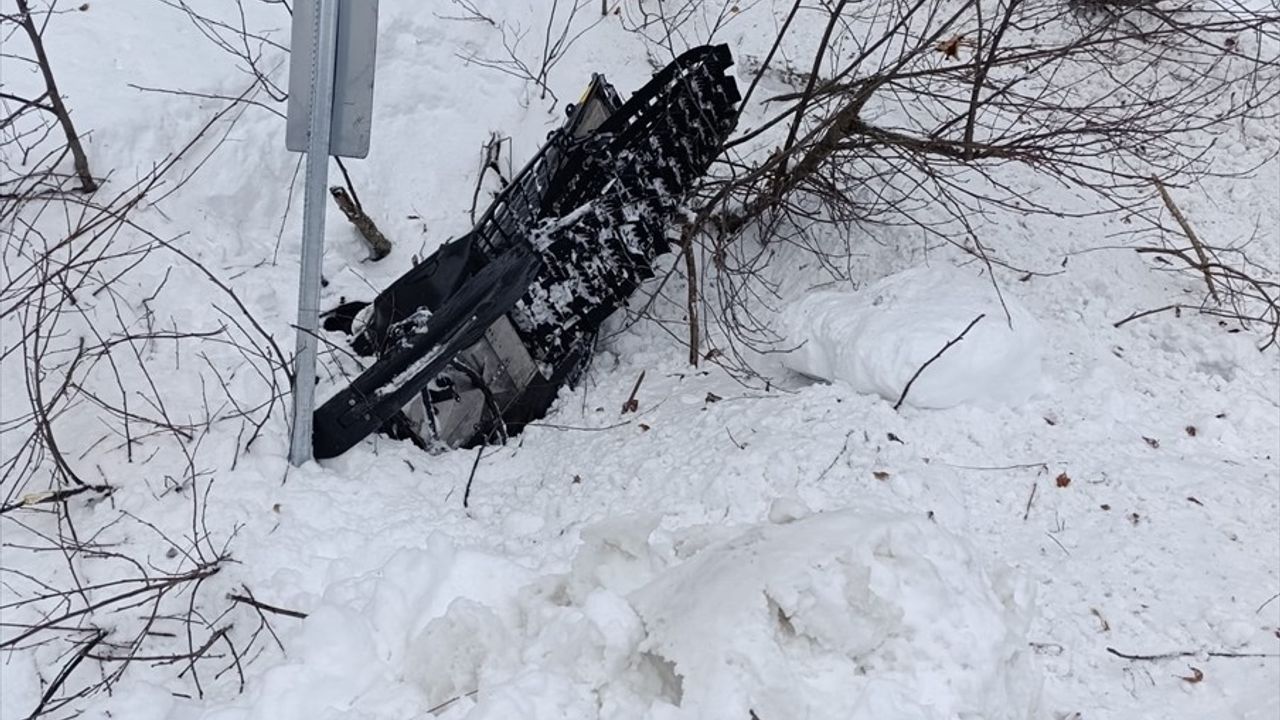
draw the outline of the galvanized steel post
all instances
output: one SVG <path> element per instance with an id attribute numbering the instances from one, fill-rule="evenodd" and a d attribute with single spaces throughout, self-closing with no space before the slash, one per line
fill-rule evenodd
<path id="1" fill-rule="evenodd" d="M 338 23 L 338 0 L 313 0 L 312 43 L 309 126 L 306 159 L 304 211 L 293 400 L 293 420 L 290 449 L 290 462 L 297 467 L 313 458 L 312 426 L 315 403 L 316 360 L 328 172 L 332 123 Z M 304 7 L 298 7 L 297 12 L 305 12 Z"/>

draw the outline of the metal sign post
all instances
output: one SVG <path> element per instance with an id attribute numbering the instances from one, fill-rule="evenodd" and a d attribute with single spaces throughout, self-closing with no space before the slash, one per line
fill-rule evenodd
<path id="1" fill-rule="evenodd" d="M 286 147 L 290 150 L 306 152 L 305 191 L 293 401 L 290 461 L 295 467 L 313 459 L 312 425 L 315 402 L 316 360 L 329 156 L 363 157 L 368 154 L 376 31 L 377 0 L 301 0 L 295 3 L 293 18 Z"/>

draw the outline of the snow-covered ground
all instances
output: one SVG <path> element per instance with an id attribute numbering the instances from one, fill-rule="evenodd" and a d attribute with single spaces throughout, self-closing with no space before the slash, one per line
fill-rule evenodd
<path id="1" fill-rule="evenodd" d="M 769 388 L 746 388 L 715 367 L 689 368 L 684 343 L 648 320 L 610 336 L 580 388 L 565 391 L 551 416 L 506 446 L 428 456 L 408 444 L 375 438 L 336 460 L 289 469 L 287 419 L 278 405 L 249 449 L 245 422 L 217 422 L 180 452 L 156 440 L 119 438 L 91 411 L 56 418 L 64 453 L 86 480 L 115 486 L 111 498 L 70 501 L 80 536 L 155 569 L 181 571 L 193 545 L 233 557 L 203 584 L 211 625 L 256 648 L 239 668 L 221 645 L 198 680 L 184 662 L 136 662 L 110 689 L 78 703 L 87 718 L 190 719 L 620 718 L 1249 719 L 1280 717 L 1280 353 L 1258 351 L 1259 335 L 1194 314 L 1161 313 L 1114 328 L 1116 320 L 1199 291 L 1195 277 L 1164 272 L 1114 241 L 1111 220 L 1006 215 L 983 227 L 985 246 L 1036 276 L 997 271 L 1007 316 L 983 265 L 892 230 L 863 240 L 849 279 L 836 283 L 794 247 L 781 251 L 770 269 L 783 291 L 777 331 L 801 349 L 758 359 Z M 466 230 L 481 148 L 494 131 L 506 135 L 517 168 L 562 116 L 563 106 L 529 83 L 467 59 L 503 56 L 500 30 L 450 3 L 382 0 L 372 153 L 347 164 L 364 205 L 396 247 L 376 264 L 336 208 L 329 213 L 323 306 L 372 295 L 440 243 Z M 177 8 L 148 0 L 112 0 L 53 16 L 46 38 L 54 68 L 106 194 L 120 192 L 193 137 L 228 101 L 139 90 L 160 87 L 234 98 L 252 79 Z M 285 151 L 282 103 L 260 100 L 221 118 L 178 168 L 181 188 L 151 194 L 134 219 L 203 263 L 286 350 L 292 347 L 301 202 L 297 156 Z M 161 328 L 212 332 L 236 315 L 227 295 L 176 255 L 156 253 L 83 304 L 103 335 L 152 320 Z M 234 346 L 154 341 L 135 362 L 151 371 L 163 409 L 135 397 L 136 412 L 196 423 L 213 407 L 263 402 L 269 388 Z M 132 577 L 127 563 L 28 550 L 63 530 L 52 514 L 3 519 L 3 637 L 41 608 L 21 604 L 46 582 L 59 589 Z M 1280 270 L 1280 164 L 1273 157 L 1250 180 L 1210 182 L 1178 199 L 1203 234 L 1224 238 L 1253 236 L 1255 261 Z M 621 27 L 626 16 L 608 16 L 577 39 L 546 81 L 561 100 L 574 98 L 595 70 L 629 93 L 650 76 L 649 47 Z M 26 718 L 68 661 L 68 646 L 52 643 L 5 652 L 0 663 L 0 718 Z M 789 2 L 745 4 L 717 36 L 744 63 L 762 57 Z M 531 33 L 518 48 L 536 58 L 550 3 L 491 1 L 480 8 Z M 1238 127 L 1226 132 L 1222 163 L 1263 158 L 1280 144 L 1275 127 Z M 0 417 L 6 426 L 27 411 L 22 353 L 3 358 Z M 248 639 L 260 615 L 224 597 L 249 592 L 259 601 L 308 616 L 266 615 L 277 638 Z M 247 23 L 287 42 L 288 15 L 276 4 L 246 3 Z M 978 315 L 986 316 L 915 381 L 899 411 L 891 407 L 916 370 Z M 91 621 L 111 634 L 136 624 L 146 608 L 117 608 Z M 115 666 L 91 657 L 74 668 L 67 687 L 94 683 Z M 156 652 L 189 653 L 188 638 L 155 638 Z M 284 78 L 285 55 L 267 46 L 261 66 Z M 39 81 L 4 60 L 7 89 Z M 206 0 L 191 6 L 239 22 L 231 4 Z M 339 360 L 328 356 L 321 392 L 336 389 Z M 112 595 L 110 587 L 86 590 L 70 610 Z M 0 326 L 7 349 L 21 333 L 12 315 Z M 29 254 L 5 255 L 6 282 Z M 116 387 L 105 365 L 85 382 Z M 636 413 L 621 412 L 641 372 Z M 17 432 L 4 433 L 4 462 L 16 453 Z M 122 382 L 146 382 L 131 364 Z M 162 619 L 156 633 L 186 631 Z"/>

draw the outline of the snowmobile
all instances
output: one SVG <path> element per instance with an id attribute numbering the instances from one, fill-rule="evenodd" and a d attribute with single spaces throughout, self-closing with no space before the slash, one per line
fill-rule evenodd
<path id="1" fill-rule="evenodd" d="M 579 102 L 569 107 L 566 121 L 495 199 L 470 232 L 446 243 L 368 303 L 348 303 L 327 314 L 325 328 L 350 333 L 353 351 L 377 360 L 315 412 L 313 441 L 316 458 L 336 457 L 376 430 L 431 450 L 464 447 L 505 439 L 547 412 L 561 387 L 575 380 L 588 363 L 601 325 L 653 272 L 654 259 L 669 250 L 667 226 L 736 125 L 739 96 L 727 45 L 696 47 L 678 57 L 625 102 L 603 76 L 596 73 Z"/>

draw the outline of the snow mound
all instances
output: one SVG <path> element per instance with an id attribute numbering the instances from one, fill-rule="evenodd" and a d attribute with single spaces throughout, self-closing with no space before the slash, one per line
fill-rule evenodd
<path id="1" fill-rule="evenodd" d="M 786 308 L 782 315 L 783 333 L 788 345 L 798 348 L 785 356 L 782 363 L 794 372 L 829 381 L 845 381 L 858 391 L 896 401 L 916 371 L 980 315 L 985 315 L 959 340 L 918 376 L 906 397 L 906 404 L 924 408 L 943 408 L 966 404 L 1020 404 L 1040 388 L 1041 335 L 1036 319 L 1006 292 L 1004 298 L 1007 314 L 991 284 L 957 267 L 910 268 L 856 292 L 824 291 L 808 294 Z"/>
<path id="2" fill-rule="evenodd" d="M 1029 720 L 1038 708 L 1040 682 L 1025 635 L 1031 618 L 1028 592 L 1008 577 L 986 571 L 963 541 L 924 519 L 857 511 L 810 514 L 806 510 L 774 514 L 784 520 L 736 528 L 709 526 L 668 533 L 657 529 L 657 518 L 626 518 L 587 528 L 569 572 L 538 577 L 491 554 L 456 548 L 439 533 L 422 549 L 400 551 L 380 569 L 333 583 L 289 644 L 289 659 L 264 673 L 247 694 L 212 709 L 168 698 L 170 720 L 307 720 L 498 719 L 686 720 L 798 718 L 856 720 Z M 116 711 L 150 701 L 137 692 L 112 698 Z"/>
<path id="3" fill-rule="evenodd" d="M 497 616 L 460 602 L 426 628 L 420 641 L 437 653 L 479 662 L 474 666 L 445 668 L 433 663 L 409 671 L 425 683 L 432 703 L 476 689 L 476 704 L 447 717 L 488 718 L 530 717 L 639 718 L 806 718 L 949 720 L 957 718 L 1024 720 L 1034 715 L 1040 688 L 1025 636 L 1030 614 L 1025 592 L 1001 591 L 960 539 L 923 520 L 845 510 L 777 524 L 766 523 L 727 533 L 722 528 L 685 531 L 663 543 L 649 521 L 631 519 L 592 528 L 569 574 L 542 582 L 526 598 L 523 626 L 496 631 Z"/>
<path id="4" fill-rule="evenodd" d="M 996 590 L 963 542 L 923 520 L 846 511 L 814 516 L 782 525 L 761 525 L 707 548 L 653 580 L 631 597 L 649 633 L 641 649 L 669 660 L 684 682 L 679 717 L 795 717 L 943 719 L 977 717 L 993 720 L 1031 717 L 1039 693 L 1025 637 L 1028 608 Z"/>

